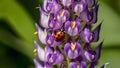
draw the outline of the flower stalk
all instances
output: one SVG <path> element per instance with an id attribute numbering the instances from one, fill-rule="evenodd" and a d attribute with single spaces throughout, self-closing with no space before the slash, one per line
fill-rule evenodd
<path id="1" fill-rule="evenodd" d="M 99 41 L 99 36 L 101 27 L 103 20 L 93 31 L 92 28 L 93 24 L 96 24 L 98 17 L 97 19 L 99 4 L 94 0 L 44 0 L 42 1 L 43 5 L 39 7 L 40 13 L 40 24 L 36 24 L 36 28 L 38 36 L 40 42 L 45 45 L 45 48 L 42 48 L 35 40 L 36 53 L 37 51 L 36 55 L 39 60 L 41 62 L 38 62 L 38 60 L 34 59 L 35 67 L 38 68 L 49 68 L 53 67 L 57 65 L 61 68 L 95 68 L 99 60 L 100 56 L 101 49 L 102 47 L 103 41 L 99 44 L 97 45 L 95 49 L 91 49 L 91 43 Z M 43 30 L 42 31 L 42 27 L 45 29 Z"/>

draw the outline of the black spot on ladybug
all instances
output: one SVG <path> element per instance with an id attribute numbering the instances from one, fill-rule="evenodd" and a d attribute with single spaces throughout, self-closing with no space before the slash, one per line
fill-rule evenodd
<path id="1" fill-rule="evenodd" d="M 58 37 L 60 37 L 60 34 L 58 34 Z"/>

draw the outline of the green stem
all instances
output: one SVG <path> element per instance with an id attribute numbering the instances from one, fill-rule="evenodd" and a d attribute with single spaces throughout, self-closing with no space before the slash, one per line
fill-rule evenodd
<path id="1" fill-rule="evenodd" d="M 67 68 L 69 68 L 70 59 L 68 58 L 65 59 L 67 60 L 66 63 Z"/>

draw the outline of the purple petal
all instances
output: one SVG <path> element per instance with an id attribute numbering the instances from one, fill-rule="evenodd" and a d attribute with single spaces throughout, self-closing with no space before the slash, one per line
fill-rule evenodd
<path id="1" fill-rule="evenodd" d="M 67 7 L 68 7 L 72 4 L 72 0 L 61 0 L 63 5 Z"/>
<path id="2" fill-rule="evenodd" d="M 49 33 L 48 32 L 46 39 L 46 41 L 47 45 L 51 46 L 52 45 L 54 41 L 54 37 Z"/>
<path id="3" fill-rule="evenodd" d="M 86 0 L 88 8 L 92 8 L 95 4 L 95 0 Z"/>
<path id="4" fill-rule="evenodd" d="M 53 29 L 54 28 L 55 28 L 56 23 L 57 22 L 52 19 L 50 19 L 48 23 L 49 28 Z"/>
<path id="5" fill-rule="evenodd" d="M 55 30 L 60 29 L 63 25 L 64 24 L 60 22 L 60 23 L 57 21 L 55 17 L 51 16 L 50 17 L 48 24 L 49 28 L 53 30 Z"/>
<path id="6" fill-rule="evenodd" d="M 101 50 L 103 42 L 103 40 L 95 49 L 95 51 L 97 55 L 96 54 L 96 59 L 94 60 L 98 60 L 100 57 Z"/>
<path id="7" fill-rule="evenodd" d="M 51 67 L 48 63 L 44 63 L 44 67 L 42 68 L 51 68 Z"/>
<path id="8" fill-rule="evenodd" d="M 78 57 L 80 55 L 81 51 L 81 45 L 80 44 L 76 42 L 77 43 L 72 44 L 74 43 L 68 44 L 66 44 L 65 47 L 68 45 L 70 46 L 66 49 L 64 50 L 66 50 L 66 54 L 70 59 L 74 59 Z M 74 45 L 74 46 L 73 47 L 73 45 Z"/>
<path id="9" fill-rule="evenodd" d="M 90 51 L 85 51 L 84 56 L 85 54 L 86 59 L 90 61 L 91 62 L 93 62 L 95 60 L 96 56 L 96 55 L 95 51 L 89 50 Z"/>
<path id="10" fill-rule="evenodd" d="M 53 12 L 55 13 L 60 9 L 62 8 L 58 3 L 54 3 L 54 8 Z"/>
<path id="11" fill-rule="evenodd" d="M 47 9 L 46 8 L 48 0 L 44 0 L 42 1 L 43 3 L 43 7 L 44 11 L 48 12 L 47 11 Z"/>
<path id="12" fill-rule="evenodd" d="M 46 44 L 45 51 L 46 52 L 53 53 L 52 49 L 47 45 Z"/>
<path id="13" fill-rule="evenodd" d="M 83 5 L 81 4 L 76 4 L 74 7 L 74 11 L 78 14 L 80 14 L 83 10 Z"/>
<path id="14" fill-rule="evenodd" d="M 80 44 L 77 42 L 76 43 L 76 51 L 77 49 L 78 53 L 81 53 L 82 52 L 82 48 Z"/>
<path id="15" fill-rule="evenodd" d="M 70 68 L 77 68 L 77 64 L 74 62 L 70 62 L 69 67 Z"/>
<path id="16" fill-rule="evenodd" d="M 35 68 L 42 68 L 44 67 L 40 64 L 39 63 L 36 59 L 32 59 L 34 60 Z"/>
<path id="17" fill-rule="evenodd" d="M 86 68 L 87 67 L 85 62 L 83 61 L 79 62 L 81 63 L 76 62 L 72 62 L 74 61 L 70 62 L 69 68 Z"/>
<path id="18" fill-rule="evenodd" d="M 48 55 L 53 53 L 53 52 L 49 46 L 47 45 L 45 48 L 45 61 L 47 61 L 47 59 Z"/>
<path id="19" fill-rule="evenodd" d="M 78 28 L 76 27 L 77 28 L 73 28 L 69 27 L 68 29 L 68 33 L 70 36 L 74 36 L 78 34 Z"/>
<path id="20" fill-rule="evenodd" d="M 85 43 L 84 48 L 84 50 L 90 50 L 89 45 L 90 47 L 90 43 Z"/>
<path id="21" fill-rule="evenodd" d="M 80 2 L 83 6 L 83 10 L 87 9 L 86 8 L 87 3 L 86 2 L 85 0 L 81 0 Z"/>
<path id="22" fill-rule="evenodd" d="M 61 54 L 59 54 L 58 53 L 57 58 L 54 64 L 59 64 L 63 62 L 64 58 L 65 57 Z"/>
<path id="23" fill-rule="evenodd" d="M 46 30 L 43 31 L 36 23 L 36 28 L 38 33 L 38 37 L 41 42 L 41 43 L 46 44 L 46 40 L 45 42 L 47 35 L 47 34 Z"/>
<path id="24" fill-rule="evenodd" d="M 96 5 L 94 9 L 91 11 L 90 12 L 91 15 L 90 16 L 91 20 L 88 22 L 87 23 L 87 24 L 91 24 L 94 23 L 92 24 L 96 23 L 98 14 L 98 11 L 99 5 Z"/>
<path id="25" fill-rule="evenodd" d="M 54 13 L 52 12 L 53 8 L 53 3 L 54 2 L 51 1 L 47 2 L 47 4 L 46 8 L 48 13 Z"/>
<path id="26" fill-rule="evenodd" d="M 40 15 L 41 19 L 40 17 L 40 23 L 42 26 L 43 27 L 48 28 L 48 24 L 49 18 L 50 15 L 46 13 L 40 8 Z"/>
<path id="27" fill-rule="evenodd" d="M 57 58 L 57 55 L 55 54 L 49 54 L 47 58 L 48 58 L 48 62 L 51 64 L 54 64 Z"/>
<path id="28" fill-rule="evenodd" d="M 43 48 L 41 48 L 39 44 L 35 41 L 34 42 L 34 43 L 36 47 L 38 57 L 41 61 L 45 61 L 45 50 L 44 52 Z"/>
<path id="29" fill-rule="evenodd" d="M 80 55 L 81 51 L 81 45 L 77 42 L 73 43 L 71 39 L 69 38 L 67 43 L 65 44 L 64 48 L 64 52 L 66 55 L 67 56 L 71 59 L 75 59 L 76 58 Z"/>
<path id="30" fill-rule="evenodd" d="M 90 46 L 87 42 L 84 47 L 85 53 L 84 54 L 87 60 L 91 62 L 95 61 L 96 57 L 96 55 L 97 55 L 95 51 L 90 49 Z"/>
<path id="31" fill-rule="evenodd" d="M 46 7 L 48 12 L 51 13 L 56 13 L 57 11 L 57 10 L 61 9 L 61 5 L 60 5 L 55 1 L 57 0 L 53 0 L 48 2 Z"/>
<path id="32" fill-rule="evenodd" d="M 86 62 L 82 61 L 80 63 L 80 68 L 87 68 Z"/>
<path id="33" fill-rule="evenodd" d="M 38 24 L 36 22 L 35 24 L 37 32 L 39 29 L 41 30 Z"/>
<path id="34" fill-rule="evenodd" d="M 61 54 L 61 51 L 59 47 L 57 46 L 55 51 L 53 52 L 56 54 Z"/>
<path id="35" fill-rule="evenodd" d="M 49 54 L 47 58 L 48 58 L 49 63 L 53 64 L 53 65 L 61 63 L 64 59 L 64 57 L 61 53 L 59 48 L 57 46 L 56 49 L 54 52 L 54 53 Z"/>
<path id="36" fill-rule="evenodd" d="M 88 10 L 83 10 L 85 11 L 81 12 L 80 17 L 81 20 L 85 22 L 89 22 L 89 14 Z"/>
<path id="37" fill-rule="evenodd" d="M 55 28 L 52 29 L 55 30 L 60 29 L 63 25 L 63 23 L 56 22 Z"/>
<path id="38" fill-rule="evenodd" d="M 102 23 L 101 23 L 93 30 L 92 34 L 93 32 L 93 40 L 91 41 L 96 42 L 99 40 L 99 36 Z M 102 22 L 103 22 L 103 21 L 102 20 Z"/>
<path id="39" fill-rule="evenodd" d="M 90 63 L 90 67 L 88 68 L 95 68 L 95 66 L 96 66 L 98 62 L 96 61 L 97 62 L 92 62 Z"/>
<path id="40" fill-rule="evenodd" d="M 98 60 L 100 57 L 101 48 L 103 43 L 103 41 L 93 50 L 90 49 L 90 45 L 89 44 L 85 44 L 84 51 L 85 49 L 85 53 L 84 54 L 87 60 L 91 61 L 89 62 L 94 62 Z"/>
<path id="41" fill-rule="evenodd" d="M 67 30 L 68 32 L 68 29 L 70 25 L 70 21 L 67 21 L 64 26 L 66 32 Z"/>
<path id="42" fill-rule="evenodd" d="M 80 28 L 81 28 L 80 22 L 77 21 L 79 20 L 74 20 L 76 21 L 70 21 L 72 22 L 68 21 L 66 22 L 64 28 L 65 26 L 65 31 L 71 36 L 75 36 L 76 35 L 80 32 Z"/>
<path id="43" fill-rule="evenodd" d="M 83 42 L 88 43 L 90 43 L 93 38 L 92 36 L 92 32 L 89 32 L 91 31 L 87 28 L 83 28 L 85 29 L 80 33 L 80 38 L 81 38 Z"/>
<path id="44" fill-rule="evenodd" d="M 52 45 L 50 45 L 51 47 L 58 46 L 63 42 L 57 42 L 54 40 Z"/>
<path id="45" fill-rule="evenodd" d="M 81 53 L 77 58 L 76 60 L 80 62 L 84 60 L 84 58 Z"/>
<path id="46" fill-rule="evenodd" d="M 60 23 L 64 23 L 70 18 L 70 14 L 68 10 L 66 9 L 61 9 L 59 10 L 55 13 L 55 17 L 56 16 L 58 22 Z"/>
<path id="47" fill-rule="evenodd" d="M 79 55 L 78 51 L 76 50 L 73 51 L 71 50 L 68 51 L 68 56 L 70 59 L 74 59 L 78 57 Z"/>
<path id="48" fill-rule="evenodd" d="M 70 48 L 70 43 L 66 43 L 64 47 L 64 51 L 67 56 L 67 54 Z"/>
<path id="49" fill-rule="evenodd" d="M 78 30 L 78 34 L 79 33 L 81 29 L 81 25 L 79 21 L 78 23 L 77 21 L 76 26 Z"/>

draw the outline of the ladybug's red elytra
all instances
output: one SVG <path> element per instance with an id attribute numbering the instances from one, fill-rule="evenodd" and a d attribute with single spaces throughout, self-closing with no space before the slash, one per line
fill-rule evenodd
<path id="1" fill-rule="evenodd" d="M 63 29 L 59 30 L 61 29 L 57 30 L 55 30 L 54 33 L 54 40 L 58 42 L 64 40 L 65 36 L 65 33 Z"/>

